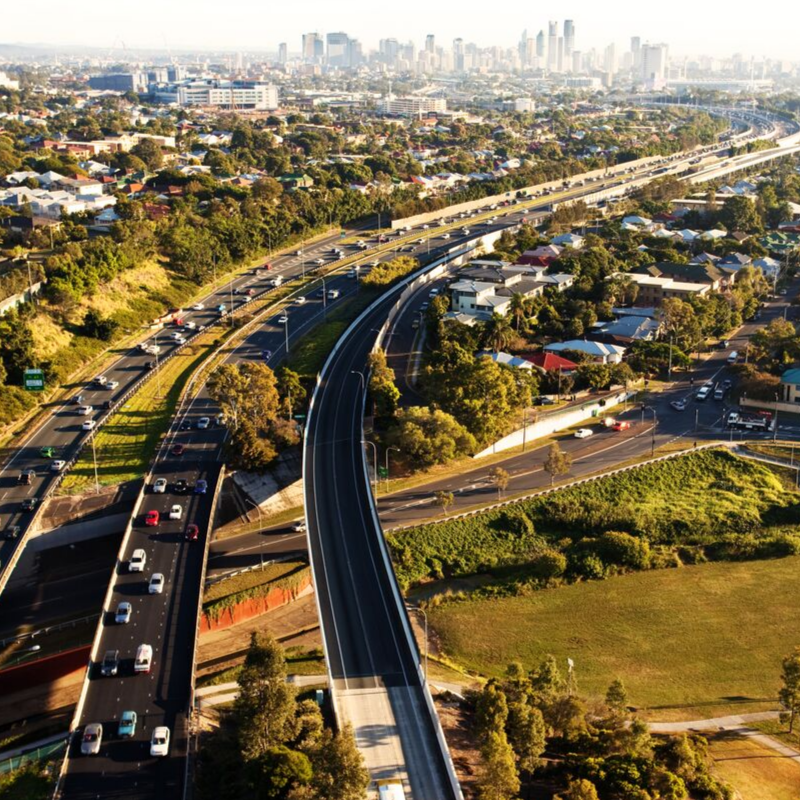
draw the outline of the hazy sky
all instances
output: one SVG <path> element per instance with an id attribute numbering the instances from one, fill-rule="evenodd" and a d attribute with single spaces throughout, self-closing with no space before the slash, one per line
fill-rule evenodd
<path id="1" fill-rule="evenodd" d="M 380 38 L 390 37 L 422 43 L 426 34 L 433 33 L 440 44 L 448 47 L 455 36 L 484 45 L 512 46 L 525 28 L 533 36 L 552 19 L 575 19 L 577 49 L 602 48 L 613 40 L 626 49 L 631 35 L 641 36 L 642 41 L 667 42 L 675 54 L 729 55 L 734 53 L 800 60 L 800 4 L 795 0 L 709 2 L 705 0 L 674 0 L 660 3 L 637 0 L 570 0 L 555 2 L 508 0 L 500 4 L 475 0 L 408 0 L 398 3 L 379 3 L 372 0 L 144 0 L 95 4 L 66 3 L 62 0 L 42 0 L 32 3 L 5 1 L 0 24 L 0 43 L 87 44 L 102 48 L 137 47 L 275 50 L 279 42 L 288 41 L 290 51 L 299 51 L 301 33 L 311 31 L 327 32 L 341 30 L 362 41 L 366 49 L 375 47 Z"/>

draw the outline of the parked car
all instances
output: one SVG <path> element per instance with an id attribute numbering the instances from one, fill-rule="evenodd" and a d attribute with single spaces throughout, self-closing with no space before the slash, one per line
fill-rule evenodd
<path id="1" fill-rule="evenodd" d="M 587 438 L 593 435 L 592 429 L 582 428 L 575 431 L 574 436 L 576 438 L 582 439 Z"/>
<path id="2" fill-rule="evenodd" d="M 129 562 L 128 571 L 132 573 L 135 572 L 143 572 L 146 562 L 146 554 L 145 550 L 141 548 L 137 548 L 133 552 Z"/>
<path id="3" fill-rule="evenodd" d="M 131 621 L 132 613 L 132 604 L 128 602 L 120 602 L 117 607 L 115 613 L 115 624 L 126 624 Z"/>
<path id="4" fill-rule="evenodd" d="M 168 483 L 166 478 L 160 477 L 162 478 L 157 478 L 153 485 L 153 493 L 157 493 L 161 494 L 166 493 Z"/>
<path id="5" fill-rule="evenodd" d="M 131 710 L 122 711 L 118 727 L 118 735 L 122 738 L 131 738 L 135 735 L 137 722 L 137 715 L 135 711 Z"/>
<path id="6" fill-rule="evenodd" d="M 148 584 L 148 594 L 161 594 L 163 591 L 165 579 L 163 573 L 154 573 L 151 577 Z"/>
<path id="7" fill-rule="evenodd" d="M 81 753 L 84 755 L 98 755 L 102 743 L 103 731 L 103 726 L 99 723 L 91 723 L 86 725 L 81 742 Z"/>
<path id="8" fill-rule="evenodd" d="M 171 506 L 169 513 L 169 520 L 180 520 L 182 517 L 182 506 L 178 504 L 175 504 Z M 184 480 L 184 486 L 186 483 Z"/>
<path id="9" fill-rule="evenodd" d="M 145 526 L 150 527 L 158 527 L 160 520 L 160 512 L 157 510 L 151 510 L 146 513 L 145 520 Z"/>
<path id="10" fill-rule="evenodd" d="M 168 756 L 170 737 L 170 731 L 168 727 L 164 726 L 158 726 L 153 731 L 151 739 L 150 755 L 154 757 L 164 757 Z"/>
<path id="11" fill-rule="evenodd" d="M 119 650 L 111 649 L 105 652 L 101 665 L 100 670 L 101 675 L 105 677 L 111 677 L 117 675 L 119 667 Z"/>

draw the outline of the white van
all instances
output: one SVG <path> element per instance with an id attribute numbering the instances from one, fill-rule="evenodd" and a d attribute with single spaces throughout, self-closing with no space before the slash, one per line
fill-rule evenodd
<path id="1" fill-rule="evenodd" d="M 729 355 L 726 361 L 730 364 L 734 364 L 738 361 L 738 357 L 739 355 L 737 351 L 732 351 Z"/>
<path id="2" fill-rule="evenodd" d="M 152 665 L 153 649 L 151 645 L 147 644 L 142 644 L 137 648 L 134 665 L 134 673 L 149 673 Z"/>

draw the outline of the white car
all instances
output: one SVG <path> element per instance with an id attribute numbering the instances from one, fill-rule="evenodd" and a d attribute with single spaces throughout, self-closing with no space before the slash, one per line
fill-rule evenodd
<path id="1" fill-rule="evenodd" d="M 153 485 L 153 492 L 162 494 L 166 492 L 167 486 L 168 484 L 167 479 L 163 478 L 157 478 Z"/>
<path id="2" fill-rule="evenodd" d="M 192 322 L 193 321 L 189 321 L 184 323 L 184 327 L 188 330 L 195 330 L 197 327 L 196 323 Z"/>
<path id="3" fill-rule="evenodd" d="M 304 520 L 299 520 L 294 522 L 292 526 L 292 530 L 296 532 L 306 532 L 306 524 Z"/>
<path id="4" fill-rule="evenodd" d="M 209 428 L 210 424 L 210 417 L 201 417 L 197 422 L 197 429 L 203 430 Z"/>
<path id="5" fill-rule="evenodd" d="M 177 504 L 172 506 L 171 507 L 169 513 L 169 520 L 180 520 L 182 517 L 182 506 Z"/>
<path id="6" fill-rule="evenodd" d="M 172 333 L 172 339 L 176 341 L 179 341 L 185 339 L 184 335 L 180 332 L 177 331 Z"/>
<path id="7" fill-rule="evenodd" d="M 150 754 L 153 757 L 166 757 L 168 754 L 170 739 L 170 731 L 168 727 L 164 726 L 158 726 L 153 731 L 151 739 Z"/>
<path id="8" fill-rule="evenodd" d="M 288 321 L 288 315 L 284 314 L 279 317 L 278 322 L 280 324 L 286 324 Z"/>
<path id="9" fill-rule="evenodd" d="M 66 460 L 55 460 L 51 462 L 50 469 L 53 472 L 61 472 L 65 468 L 66 464 Z"/>
<path id="10" fill-rule="evenodd" d="M 129 572 L 143 572 L 146 562 L 146 554 L 145 550 L 141 548 L 138 548 L 134 550 L 129 561 Z"/>
<path id="11" fill-rule="evenodd" d="M 298 296 L 295 300 L 296 304 L 301 305 L 306 303 L 306 297 L 304 296 Z"/>
<path id="12" fill-rule="evenodd" d="M 88 405 L 82 405 L 78 407 L 77 412 L 80 415 L 86 416 L 90 415 L 93 411 L 93 407 Z"/>
<path id="13" fill-rule="evenodd" d="M 82 423 L 82 430 L 89 431 L 93 430 L 96 426 L 96 420 L 87 420 Z"/>
<path id="14" fill-rule="evenodd" d="M 448 233 L 444 233 L 441 238 L 444 239 L 450 239 L 450 234 Z"/>
<path id="15" fill-rule="evenodd" d="M 106 388 L 110 390 L 114 390 L 118 388 L 119 384 L 119 382 L 115 380 L 111 380 L 106 384 Z"/>
<path id="16" fill-rule="evenodd" d="M 163 573 L 154 573 L 151 577 L 148 586 L 148 594 L 161 594 L 163 591 L 165 579 Z"/>
<path id="17" fill-rule="evenodd" d="M 573 437 L 581 439 L 587 438 L 593 435 L 593 431 L 590 429 L 583 428 L 576 430 Z"/>
<path id="18" fill-rule="evenodd" d="M 176 344 L 181 345 L 185 343 L 186 341 L 185 337 L 181 335 L 182 336 L 178 336 L 174 337 L 174 340 Z"/>
<path id="19" fill-rule="evenodd" d="M 193 310 L 200 311 L 204 309 L 204 304 L 202 303 L 198 303 L 193 305 Z"/>
<path id="20" fill-rule="evenodd" d="M 122 602 L 118 604 L 115 613 L 115 624 L 126 624 L 130 622 L 132 614 L 132 604 L 128 602 Z"/>

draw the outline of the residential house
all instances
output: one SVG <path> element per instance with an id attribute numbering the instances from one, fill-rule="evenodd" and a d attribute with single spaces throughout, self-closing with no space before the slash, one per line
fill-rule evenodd
<path id="1" fill-rule="evenodd" d="M 783 402 L 800 404 L 800 368 L 792 368 L 783 373 L 780 380 L 780 397 Z"/>
<path id="2" fill-rule="evenodd" d="M 657 338 L 661 325 L 659 321 L 651 317 L 643 316 L 625 315 L 611 322 L 598 322 L 593 328 L 591 335 L 594 339 L 615 344 L 629 344 L 635 341 L 652 341 Z"/>
<path id="3" fill-rule="evenodd" d="M 510 293 L 503 295 L 498 293 L 499 284 L 469 280 L 460 280 L 450 285 L 452 312 L 456 314 L 463 313 L 473 315 L 480 318 L 488 319 L 495 313 L 505 316 L 510 310 L 511 300 Z"/>
<path id="4" fill-rule="evenodd" d="M 526 359 L 503 352 L 494 352 L 485 350 L 478 353 L 478 357 L 489 356 L 496 363 L 519 369 L 528 370 L 532 370 L 534 365 Z"/>
<path id="5" fill-rule="evenodd" d="M 540 371 L 544 373 L 549 372 L 560 372 L 563 374 L 569 374 L 578 368 L 578 364 L 568 359 L 551 352 L 542 351 L 531 355 L 526 355 L 524 358 Z"/>
<path id="6" fill-rule="evenodd" d="M 607 364 L 613 364 L 620 363 L 627 348 L 618 345 L 592 341 L 580 340 L 568 340 L 570 341 L 549 344 L 544 347 L 545 352 L 558 353 L 569 351 L 582 352 L 589 356 L 594 363 Z"/>
<path id="7" fill-rule="evenodd" d="M 645 306 L 660 306 L 664 299 L 675 298 L 686 300 L 692 296 L 700 296 L 708 294 L 711 290 L 710 285 L 679 281 L 669 277 L 657 277 L 649 274 L 617 273 L 618 276 L 627 277 L 639 287 L 637 302 Z"/>
<path id="8" fill-rule="evenodd" d="M 277 180 L 290 189 L 307 189 L 314 186 L 314 179 L 310 176 L 304 173 L 288 173 L 280 176 Z"/>
<path id="9" fill-rule="evenodd" d="M 551 244 L 560 247 L 578 250 L 584 246 L 585 240 L 582 236 L 572 233 L 566 233 L 554 237 L 550 240 Z"/>
<path id="10" fill-rule="evenodd" d="M 768 280 L 773 281 L 779 276 L 781 268 L 781 262 L 768 256 L 766 257 L 757 259 L 753 261 L 752 266 L 761 269 L 762 273 Z"/>
<path id="11" fill-rule="evenodd" d="M 673 262 L 658 262 L 654 264 L 635 268 L 630 274 L 632 278 L 635 275 L 650 275 L 654 277 L 667 278 L 683 283 L 708 285 L 712 290 L 717 291 L 727 286 L 729 279 L 727 275 L 715 265 L 707 264 L 684 264 Z"/>

